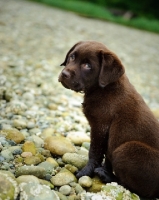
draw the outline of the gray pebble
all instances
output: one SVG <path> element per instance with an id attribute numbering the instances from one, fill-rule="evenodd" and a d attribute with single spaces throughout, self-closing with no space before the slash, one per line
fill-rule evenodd
<path id="1" fill-rule="evenodd" d="M 14 159 L 14 157 L 10 150 L 6 149 L 7 150 L 3 150 L 2 149 L 1 154 L 5 159 L 6 161 L 10 161 Z"/>

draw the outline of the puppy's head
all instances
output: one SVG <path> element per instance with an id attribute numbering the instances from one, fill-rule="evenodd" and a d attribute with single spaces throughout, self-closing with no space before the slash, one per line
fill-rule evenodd
<path id="1" fill-rule="evenodd" d="M 64 65 L 65 67 L 59 76 L 59 82 L 61 82 L 63 86 L 69 89 L 71 89 L 77 92 L 82 92 L 80 91 L 86 92 L 93 89 L 93 88 L 100 87 L 105 87 L 111 83 L 117 81 L 124 73 L 124 68 L 116 55 L 108 50 L 103 44 L 93 41 L 86 41 L 84 42 L 80 42 L 74 45 L 68 52 L 66 56 L 65 61 L 60 65 Z"/>

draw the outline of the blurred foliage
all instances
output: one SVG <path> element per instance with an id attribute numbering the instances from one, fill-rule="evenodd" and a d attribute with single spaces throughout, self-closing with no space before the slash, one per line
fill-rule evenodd
<path id="1" fill-rule="evenodd" d="M 146 17 L 151 17 L 159 19 L 159 0 L 131 0 L 133 1 L 127 0 L 82 0 L 85 1 L 90 2 L 103 6 L 108 7 L 119 8 L 125 10 L 129 10 L 133 12 L 137 15 L 148 16 Z M 67 0 L 65 1 L 69 1 L 71 0 Z M 78 0 L 73 0 L 76 1 Z"/>
<path id="2" fill-rule="evenodd" d="M 82 0 L 84 1 L 76 0 L 29 0 L 31 1 L 35 1 L 50 5 L 56 7 L 63 9 L 72 11 L 84 16 L 94 18 L 96 18 L 113 22 L 133 27 L 145 30 L 154 32 L 159 33 L 159 20 L 154 18 L 154 14 L 148 13 L 144 16 L 141 11 L 139 15 L 136 10 L 135 16 L 133 16 L 130 12 L 130 17 L 125 17 L 123 13 L 118 15 L 113 13 L 110 7 L 116 8 L 115 4 L 116 6 L 117 4 L 119 9 L 120 8 L 119 3 L 119 1 L 122 6 L 121 2 L 127 1 L 125 0 L 106 0 L 108 1 L 100 0 Z M 135 9 L 135 7 L 137 0 L 133 0 L 132 6 L 133 4 Z M 122 7 L 123 10 L 127 9 L 125 3 Z M 151 2 L 148 0 L 139 0 L 142 2 Z M 151 0 L 152 2 L 158 0 Z M 128 5 L 130 2 L 126 4 Z M 130 10 L 126 10 L 126 12 L 128 11 Z M 107 6 L 104 5 L 108 4 L 107 5 Z M 141 9 L 141 4 L 140 7 Z"/>

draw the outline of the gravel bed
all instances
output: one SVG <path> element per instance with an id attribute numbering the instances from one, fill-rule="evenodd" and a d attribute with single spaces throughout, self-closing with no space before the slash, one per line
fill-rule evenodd
<path id="1" fill-rule="evenodd" d="M 82 168 L 88 162 L 88 154 L 90 142 L 90 129 L 86 120 L 81 110 L 82 94 L 75 93 L 64 88 L 58 82 L 58 75 L 61 70 L 60 64 L 63 62 L 66 53 L 73 44 L 81 40 L 96 40 L 102 42 L 115 52 L 122 60 L 126 68 L 127 73 L 130 79 L 157 116 L 159 117 L 159 97 L 158 93 L 159 73 L 159 57 L 157 56 L 159 51 L 159 35 L 129 28 L 106 22 L 81 17 L 69 12 L 66 12 L 36 3 L 19 0 L 9 0 L 5 1 L 1 0 L 0 3 L 0 184 L 0 199 L 41 200 L 53 200 L 102 199 L 111 200 L 119 198 L 126 199 L 140 199 L 137 195 L 130 193 L 129 191 L 115 183 L 104 185 L 97 177 L 91 178 L 87 176 L 77 180 L 75 176 L 76 171 Z"/>

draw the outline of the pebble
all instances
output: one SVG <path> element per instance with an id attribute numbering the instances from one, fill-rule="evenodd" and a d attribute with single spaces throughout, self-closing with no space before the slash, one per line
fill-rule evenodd
<path id="1" fill-rule="evenodd" d="M 52 164 L 54 168 L 58 167 L 59 165 L 55 159 L 51 157 L 49 157 L 45 160 L 48 162 Z"/>
<path id="2" fill-rule="evenodd" d="M 76 178 L 71 172 L 64 168 L 62 168 L 61 171 L 51 178 L 51 183 L 52 181 L 53 185 L 57 186 L 61 186 L 69 184 L 71 182 L 77 182 L 77 179 Z"/>
<path id="3" fill-rule="evenodd" d="M 14 157 L 12 153 L 9 149 L 6 149 L 1 151 L 1 155 L 4 159 L 5 157 L 5 160 L 9 162 L 10 161 L 14 159 Z"/>
<path id="4" fill-rule="evenodd" d="M 30 157 L 33 155 L 31 152 L 23 152 L 21 155 L 23 158 Z"/>
<path id="5" fill-rule="evenodd" d="M 33 175 L 39 178 L 44 178 L 46 174 L 46 172 L 44 168 L 43 167 L 35 166 L 24 166 L 26 165 L 19 167 L 17 168 L 15 173 L 16 177 L 23 175 Z"/>
<path id="6" fill-rule="evenodd" d="M 11 129 L 5 130 L 5 129 L 1 131 L 0 130 L 0 134 L 4 135 L 6 138 L 12 140 L 18 144 L 22 142 L 23 140 L 24 142 L 24 138 L 25 139 L 23 134 L 19 131 L 16 129 Z"/>
<path id="7" fill-rule="evenodd" d="M 47 128 L 45 129 L 44 129 L 40 135 L 41 138 L 44 139 L 48 137 L 53 135 L 55 131 L 53 128 Z"/>
<path id="8" fill-rule="evenodd" d="M 0 163 L 4 163 L 2 162 L 6 159 L 1 155 L 0 156 Z"/>
<path id="9" fill-rule="evenodd" d="M 30 157 L 25 157 L 24 159 L 24 163 L 27 165 L 36 165 L 40 163 L 41 163 L 41 159 L 37 156 L 28 156 Z"/>
<path id="10" fill-rule="evenodd" d="M 35 128 L 35 123 L 31 121 L 27 122 L 27 127 L 28 129 L 32 129 Z"/>
<path id="11" fill-rule="evenodd" d="M 39 183 L 39 179 L 35 176 L 31 175 L 22 175 L 18 177 L 17 176 L 16 180 L 18 184 L 23 183 L 23 182 L 26 183 L 32 182 L 37 183 Z"/>
<path id="12" fill-rule="evenodd" d="M 27 138 L 28 141 L 32 141 L 35 145 L 37 148 L 45 146 L 44 145 L 44 140 L 42 140 L 39 136 L 35 135 L 33 135 Z"/>
<path id="13" fill-rule="evenodd" d="M 47 161 L 43 161 L 45 162 L 41 162 L 38 166 L 43 167 L 47 173 L 51 174 L 54 168 L 54 164 L 51 163 Z"/>
<path id="14" fill-rule="evenodd" d="M 69 132 L 67 136 L 67 138 L 68 138 L 76 145 L 82 145 L 83 142 L 90 142 L 90 138 L 86 133 L 78 132 Z"/>
<path id="15" fill-rule="evenodd" d="M 75 146 L 67 139 L 65 137 L 57 136 L 51 136 L 49 137 L 48 137 L 44 140 L 45 144 L 44 143 L 44 148 L 48 149 L 52 154 L 57 155 L 62 155 L 68 152 L 75 152 L 76 150 Z"/>
<path id="16" fill-rule="evenodd" d="M 22 148 L 23 152 L 31 152 L 33 156 L 34 155 L 37 153 L 36 147 L 34 143 L 30 141 L 26 141 L 23 145 Z"/>
<path id="17" fill-rule="evenodd" d="M 82 169 L 85 165 L 86 167 L 86 165 L 88 161 L 88 156 L 82 155 L 75 153 L 65 153 L 62 158 L 63 162 L 65 162 L 65 163 L 73 165 L 79 169 Z"/>
<path id="18" fill-rule="evenodd" d="M 71 191 L 71 187 L 68 185 L 64 185 L 59 188 L 59 192 L 60 192 L 64 195 L 69 195 Z"/>
<path id="19" fill-rule="evenodd" d="M 15 119 L 15 121 L 14 119 L 12 123 L 13 127 L 14 127 L 20 130 L 26 128 L 27 126 L 27 124 L 25 120 L 21 119 Z"/>
<path id="20" fill-rule="evenodd" d="M 83 187 L 87 187 L 85 188 L 89 187 L 88 188 L 92 186 L 92 179 L 88 176 L 83 176 L 79 179 L 78 183 Z"/>

